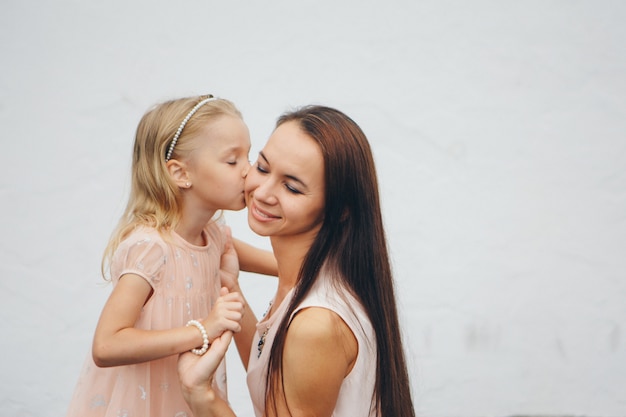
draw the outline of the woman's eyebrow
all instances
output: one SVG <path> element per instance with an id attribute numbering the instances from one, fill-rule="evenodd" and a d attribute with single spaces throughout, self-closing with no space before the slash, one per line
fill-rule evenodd
<path id="1" fill-rule="evenodd" d="M 308 187 L 306 183 L 297 177 L 293 175 L 288 174 L 284 174 L 285 177 L 300 184 L 304 188 L 308 189 Z M 259 155 L 269 166 L 270 164 L 267 158 L 263 152 L 264 151 L 259 151 Z"/>

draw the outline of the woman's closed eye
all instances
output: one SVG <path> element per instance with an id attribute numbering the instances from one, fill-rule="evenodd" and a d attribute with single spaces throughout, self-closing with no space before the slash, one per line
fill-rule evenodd
<path id="1" fill-rule="evenodd" d="M 292 185 L 288 183 L 284 183 L 285 187 L 290 193 L 295 194 L 302 194 L 302 192 L 298 189 Z"/>

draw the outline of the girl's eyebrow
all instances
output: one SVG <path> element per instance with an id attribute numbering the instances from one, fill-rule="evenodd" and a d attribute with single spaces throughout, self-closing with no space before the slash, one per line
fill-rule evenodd
<path id="1" fill-rule="evenodd" d="M 285 174 L 285 177 L 298 183 L 303 187 L 307 189 L 308 189 L 308 186 L 302 180 L 297 177 L 293 175 Z M 267 158 L 263 152 L 264 151 L 259 151 L 259 155 L 269 166 L 270 164 Z"/>
<path id="2" fill-rule="evenodd" d="M 240 146 L 232 146 L 222 151 L 221 154 L 226 155 L 227 155 L 238 152 L 239 151 L 245 151 L 246 149 Z"/>

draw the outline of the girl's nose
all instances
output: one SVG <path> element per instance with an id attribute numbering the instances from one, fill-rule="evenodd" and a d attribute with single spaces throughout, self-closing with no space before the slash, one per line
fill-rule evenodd
<path id="1" fill-rule="evenodd" d="M 246 162 L 242 171 L 242 177 L 245 178 L 246 178 L 248 174 L 251 167 L 250 161 Z"/>

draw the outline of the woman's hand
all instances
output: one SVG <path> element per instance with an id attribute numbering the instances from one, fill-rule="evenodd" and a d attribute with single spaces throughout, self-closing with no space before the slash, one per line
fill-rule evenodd
<path id="1" fill-rule="evenodd" d="M 227 405 L 212 388 L 213 377 L 215 372 L 225 355 L 232 338 L 232 332 L 227 331 L 214 340 L 209 349 L 204 355 L 199 356 L 189 352 L 182 353 L 179 357 L 178 362 L 178 373 L 183 395 L 188 404 L 196 417 L 224 415 L 234 415 Z"/>
<path id="2" fill-rule="evenodd" d="M 223 229 L 225 233 L 227 240 L 225 245 L 224 252 L 221 257 L 220 268 L 220 275 L 221 285 L 228 288 L 231 291 L 235 291 L 238 287 L 238 280 L 240 268 L 238 256 L 233 243 L 232 234 L 230 228 L 224 225 Z"/>

